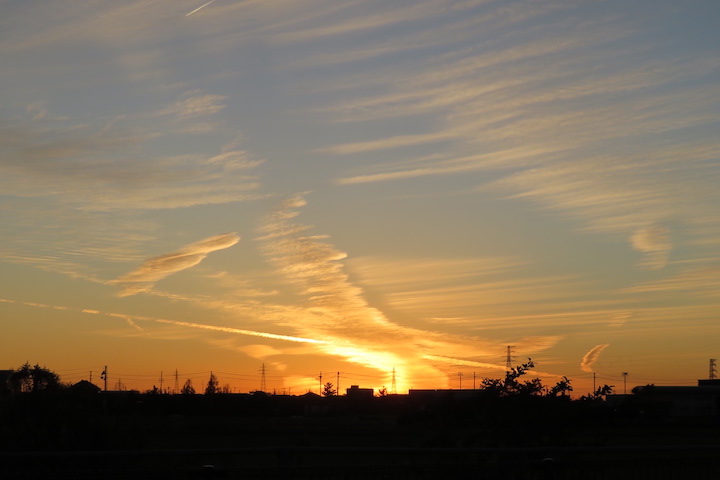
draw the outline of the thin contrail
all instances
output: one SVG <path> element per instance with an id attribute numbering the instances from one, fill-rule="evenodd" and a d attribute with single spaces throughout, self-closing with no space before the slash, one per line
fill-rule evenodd
<path id="1" fill-rule="evenodd" d="M 304 343 L 322 344 L 326 344 L 326 341 L 314 339 L 276 334 L 226 327 L 217 326 L 197 323 L 162 319 L 149 319 L 156 322 L 181 326 L 218 331 L 243 335 L 256 336 L 273 339 Z M 142 320 L 142 317 L 136 317 L 134 318 Z"/>
<path id="2" fill-rule="evenodd" d="M 202 5 L 194 10 L 190 12 L 185 15 L 186 17 L 191 15 L 214 2 L 216 0 L 210 0 L 210 1 Z"/>
<path id="3" fill-rule="evenodd" d="M 96 315 L 103 315 L 127 320 L 130 325 L 136 328 L 142 329 L 133 321 L 147 321 L 215 331 L 280 340 L 303 343 L 320 344 L 327 344 L 327 341 L 315 339 L 285 335 L 249 330 L 190 322 L 179 321 L 159 318 L 122 314 L 118 313 L 104 312 L 99 310 L 86 308 L 79 311 L 82 313 Z M 28 306 L 38 308 L 51 308 L 61 310 L 68 310 L 68 307 L 58 306 L 54 306 L 30 302 L 17 302 L 17 301 L 0 297 L 0 303 L 19 303 Z"/>

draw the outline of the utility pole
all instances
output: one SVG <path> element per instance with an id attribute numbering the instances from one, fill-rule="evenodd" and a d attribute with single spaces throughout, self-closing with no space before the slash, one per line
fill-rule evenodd
<path id="1" fill-rule="evenodd" d="M 163 383 L 164 379 L 163 377 L 163 373 L 161 370 L 159 382 L 160 382 L 160 393 L 163 393 Z"/>
<path id="2" fill-rule="evenodd" d="M 628 393 L 627 392 L 627 380 L 628 372 L 623 372 L 622 375 L 623 375 L 624 387 L 624 394 Z"/>
<path id="3" fill-rule="evenodd" d="M 92 379 L 93 375 L 92 369 L 89 374 L 89 382 L 92 383 Z"/>
<path id="4" fill-rule="evenodd" d="M 473 372 L 473 390 L 477 389 L 476 388 L 476 372 Z"/>
<path id="5" fill-rule="evenodd" d="M 463 374 L 460 370 L 460 372 L 458 372 L 459 382 L 459 390 L 462 390 L 462 380 Z"/>
<path id="6" fill-rule="evenodd" d="M 174 385 L 173 394 L 177 394 L 179 391 L 179 380 L 178 371 L 176 368 L 175 373 L 175 380 Z"/>
<path id="7" fill-rule="evenodd" d="M 340 393 L 340 373 L 338 370 L 336 377 L 336 388 L 337 394 L 339 397 Z"/>
<path id="8" fill-rule="evenodd" d="M 320 385 L 319 394 L 322 395 L 322 386 L 323 388 L 322 380 L 323 376 L 321 371 L 319 375 L 319 379 Z"/>
<path id="9" fill-rule="evenodd" d="M 593 372 L 593 394 L 596 390 L 596 374 L 597 373 Z"/>
<path id="10" fill-rule="evenodd" d="M 104 366 L 104 368 L 101 374 L 101 379 L 105 380 L 104 381 L 104 391 L 108 392 L 107 391 L 107 381 L 108 377 L 107 372 L 107 366 Z"/>
<path id="11" fill-rule="evenodd" d="M 392 374 L 392 379 L 391 390 L 392 394 L 397 394 L 396 376 L 396 372 L 395 367 L 393 367 Z"/>

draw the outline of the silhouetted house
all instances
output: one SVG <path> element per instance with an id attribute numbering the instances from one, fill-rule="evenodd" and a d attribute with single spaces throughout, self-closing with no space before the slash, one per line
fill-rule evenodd
<path id="1" fill-rule="evenodd" d="M 346 390 L 346 395 L 348 399 L 356 400 L 365 399 L 372 399 L 374 396 L 374 389 L 370 388 L 361 388 L 357 385 L 351 385 L 351 387 Z"/>
<path id="2" fill-rule="evenodd" d="M 87 395 L 93 395 L 97 394 L 101 392 L 101 388 L 86 380 L 81 380 L 68 388 L 68 391 L 74 394 Z"/>

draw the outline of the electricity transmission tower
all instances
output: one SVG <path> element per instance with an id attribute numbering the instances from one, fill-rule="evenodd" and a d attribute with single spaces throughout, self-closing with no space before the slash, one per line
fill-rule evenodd
<path id="1" fill-rule="evenodd" d="M 717 379 L 717 376 L 716 359 L 709 359 L 709 377 L 707 377 L 711 380 Z"/>
<path id="2" fill-rule="evenodd" d="M 513 352 L 514 346 L 507 346 L 506 359 L 506 367 L 508 370 L 512 369 L 512 363 L 514 358 L 513 356 Z"/>
<path id="3" fill-rule="evenodd" d="M 260 391 L 264 392 L 267 390 L 266 383 L 266 370 L 264 362 L 262 365 L 261 371 L 260 369 L 261 374 Z"/>

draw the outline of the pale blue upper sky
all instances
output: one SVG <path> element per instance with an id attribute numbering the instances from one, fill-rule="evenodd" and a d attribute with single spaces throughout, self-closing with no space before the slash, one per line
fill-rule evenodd
<path id="1" fill-rule="evenodd" d="M 718 356 L 720 296 L 720 4 L 714 1 L 664 1 L 320 0 L 108 1 L 1 2 L 0 29 L 0 268 L 0 363 L 8 367 L 35 360 L 68 375 L 107 364 L 140 380 L 145 371 L 223 372 L 242 389 L 266 362 L 277 388 L 307 388 L 320 371 L 341 371 L 352 383 L 387 384 L 394 366 L 402 386 L 457 386 L 457 371 L 487 376 L 502 374 L 506 345 L 513 345 L 518 359 L 532 357 L 543 375 L 569 375 L 580 385 L 596 373 L 616 385 L 623 370 L 637 383 L 687 383 L 707 374 L 707 359 Z"/>

